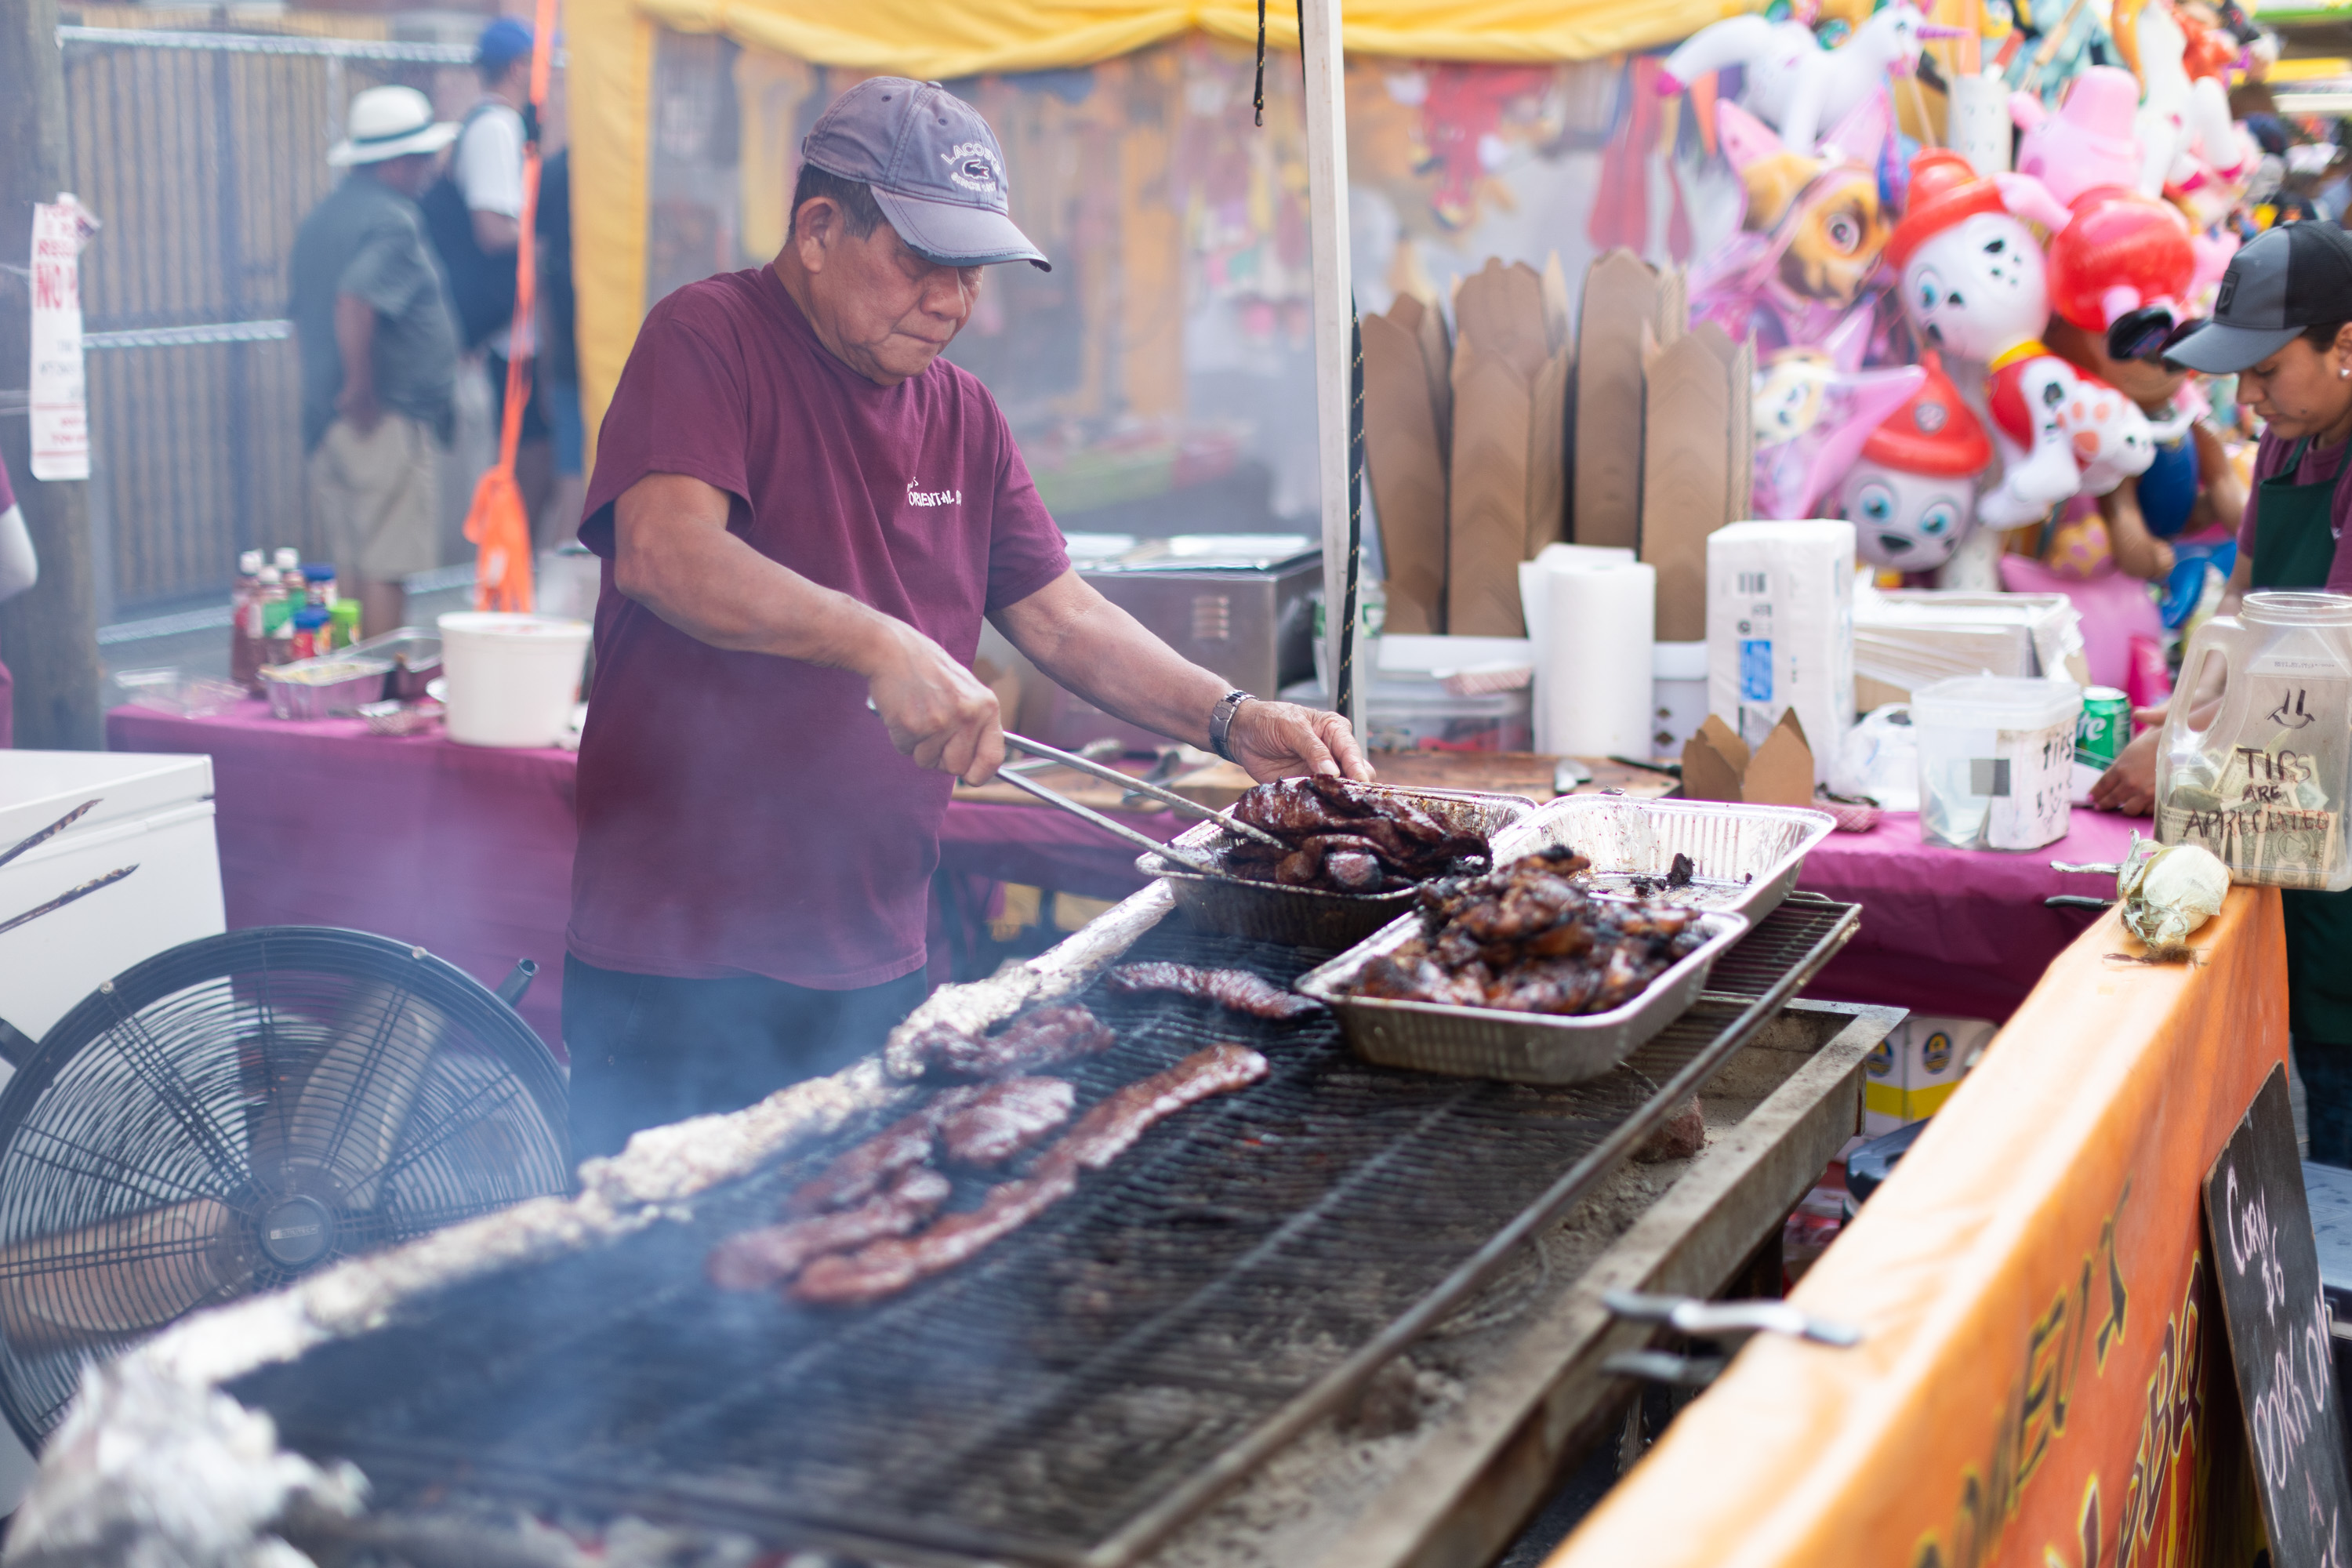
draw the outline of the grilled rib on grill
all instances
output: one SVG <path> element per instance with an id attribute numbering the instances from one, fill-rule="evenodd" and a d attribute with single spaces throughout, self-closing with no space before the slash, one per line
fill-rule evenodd
<path id="1" fill-rule="evenodd" d="M 950 1194 L 951 1184 L 938 1173 L 919 1165 L 899 1172 L 886 1189 L 852 1208 L 795 1219 L 727 1237 L 706 1257 L 706 1273 L 712 1283 L 725 1289 L 765 1289 L 793 1278 L 809 1259 L 912 1231 L 929 1218 Z"/>
<path id="2" fill-rule="evenodd" d="M 1002 1078 L 1102 1052 L 1115 1042 L 1110 1031 L 1080 1005 L 1047 1007 L 1023 1016 L 996 1037 L 978 1037 L 950 1024 L 932 1025 L 886 1052 L 886 1069 L 894 1077 L 911 1079 L 934 1070 L 966 1079 Z"/>
<path id="3" fill-rule="evenodd" d="M 1605 1012 L 1632 999 L 1675 962 L 1704 942 L 1696 910 L 1596 899 L 1571 879 L 1590 863 L 1569 848 L 1555 847 L 1478 877 L 1433 883 L 1419 897 L 1424 932 L 1366 964 L 1354 984 L 1355 994 L 1555 1015 Z"/>
<path id="4" fill-rule="evenodd" d="M 1233 816 L 1281 839 L 1287 847 L 1280 850 L 1252 840 L 1237 840 L 1225 849 L 1226 864 L 1238 874 L 1288 886 L 1373 894 L 1483 864 L 1489 848 L 1482 835 L 1450 829 L 1410 797 L 1371 790 L 1339 777 L 1316 776 L 1259 784 L 1240 796 Z"/>
<path id="5" fill-rule="evenodd" d="M 924 1278 L 959 1265 L 1069 1194 L 1081 1170 L 1102 1170 L 1160 1121 L 1204 1098 L 1241 1088 L 1264 1077 L 1269 1068 L 1263 1055 L 1243 1047 L 1223 1043 L 1193 1054 L 1168 1069 L 1118 1090 L 1087 1112 L 1041 1159 L 1029 1177 L 998 1184 L 976 1210 L 942 1218 L 920 1235 L 873 1243 L 855 1252 L 835 1253 L 809 1263 L 788 1292 L 793 1300 L 813 1303 L 855 1305 L 882 1299 Z"/>
<path id="6" fill-rule="evenodd" d="M 1323 1011 L 1320 1003 L 1284 989 L 1254 973 L 1242 970 L 1207 968 L 1173 963 L 1155 962 L 1122 965 L 1110 970 L 1106 982 L 1111 993 L 1123 995 L 1164 991 L 1209 1000 L 1233 1011 L 1262 1018 L 1282 1020 Z"/>
<path id="7" fill-rule="evenodd" d="M 1075 1091 L 1068 1082 L 1052 1078 L 1024 1077 L 955 1091 L 940 1099 L 958 1100 L 939 1117 L 939 1132 L 948 1158 L 960 1164 L 980 1168 L 999 1165 L 1034 1144 L 1069 1119 Z"/>

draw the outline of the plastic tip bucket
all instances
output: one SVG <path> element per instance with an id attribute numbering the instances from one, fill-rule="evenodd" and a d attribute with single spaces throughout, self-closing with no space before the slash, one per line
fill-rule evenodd
<path id="1" fill-rule="evenodd" d="M 464 612 L 440 616 L 443 673 L 446 682 L 446 729 L 452 742 L 485 747 L 531 748 L 554 746 L 567 729 L 578 696 L 591 628 L 586 622 L 540 616 L 493 612 Z"/>

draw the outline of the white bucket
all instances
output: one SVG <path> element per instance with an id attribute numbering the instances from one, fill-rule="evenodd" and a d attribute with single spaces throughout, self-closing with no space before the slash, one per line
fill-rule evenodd
<path id="1" fill-rule="evenodd" d="M 457 742 L 487 747 L 532 748 L 555 746 L 566 730 L 580 688 L 591 626 L 582 621 L 510 613 L 468 612 L 440 616 L 448 738 Z"/>
<path id="2" fill-rule="evenodd" d="M 1914 690 L 1910 707 L 1917 742 L 1920 826 L 1923 841 L 1958 847 L 2028 851 L 2059 840 L 2069 833 L 2074 732 L 2082 704 L 2082 689 L 2071 683 L 2034 679 L 1980 676 L 1943 680 Z"/>

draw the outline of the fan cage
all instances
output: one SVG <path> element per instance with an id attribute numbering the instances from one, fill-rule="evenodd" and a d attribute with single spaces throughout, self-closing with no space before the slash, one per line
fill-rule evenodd
<path id="1" fill-rule="evenodd" d="M 364 933 L 317 928 L 257 928 L 187 943 L 126 971 L 62 1018 L 0 1094 L 0 1411 L 34 1447 L 60 1417 L 87 1361 L 114 1353 L 191 1311 L 284 1285 L 315 1269 L 534 1197 L 571 1189 L 562 1069 L 529 1026 L 468 975 L 417 948 Z"/>

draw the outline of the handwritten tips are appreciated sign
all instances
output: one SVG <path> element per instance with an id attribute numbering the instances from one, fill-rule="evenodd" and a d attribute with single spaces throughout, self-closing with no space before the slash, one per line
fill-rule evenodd
<path id="1" fill-rule="evenodd" d="M 88 479 L 90 474 L 84 365 L 82 315 L 79 286 L 79 254 L 98 225 L 69 194 L 61 194 L 55 204 L 36 204 L 31 250 L 30 469 L 34 478 L 44 481 Z"/>
<path id="2" fill-rule="evenodd" d="M 2315 1247 L 2290 1108 L 2285 1069 L 2274 1068 L 2204 1181 L 2204 1207 L 2212 1239 L 2223 1310 L 2274 1568 L 2352 1568 L 2352 1495 Z"/>

